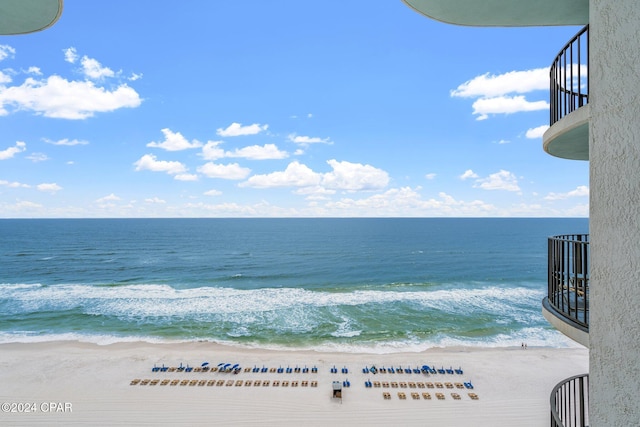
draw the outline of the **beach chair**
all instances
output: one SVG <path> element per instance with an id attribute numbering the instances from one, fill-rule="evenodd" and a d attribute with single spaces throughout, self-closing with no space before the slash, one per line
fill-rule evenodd
<path id="1" fill-rule="evenodd" d="M 438 400 L 445 400 L 445 395 L 442 393 L 436 393 L 436 396 Z"/>
<path id="2" fill-rule="evenodd" d="M 261 380 L 258 380 L 254 381 L 254 385 L 253 383 L 254 387 L 262 386 L 261 385 Z"/>
<path id="3" fill-rule="evenodd" d="M 400 400 L 406 400 L 406 394 L 403 392 L 398 392 L 398 396 Z"/>
<path id="4" fill-rule="evenodd" d="M 133 379 L 130 383 L 130 385 L 138 385 L 141 381 L 141 379 Z"/>
<path id="5" fill-rule="evenodd" d="M 263 380 L 262 386 L 264 387 L 268 387 L 270 385 L 270 381 L 269 380 L 265 380 L 264 382 Z"/>
<path id="6" fill-rule="evenodd" d="M 340 399 L 340 400 L 342 404 L 342 386 L 340 382 L 338 381 L 333 381 L 332 385 L 333 393 L 333 398 L 336 399 Z"/>
<path id="7" fill-rule="evenodd" d="M 461 400 L 461 396 L 457 393 L 451 393 L 451 397 L 452 396 L 454 400 Z"/>
<path id="8" fill-rule="evenodd" d="M 475 393 L 468 393 L 469 397 L 473 400 L 478 400 L 479 398 L 477 394 Z"/>
<path id="9" fill-rule="evenodd" d="M 311 387 L 317 387 L 318 383 L 317 381 L 312 381 L 311 383 Z"/>
<path id="10" fill-rule="evenodd" d="M 170 386 L 174 386 L 178 385 L 179 381 L 180 380 L 175 379 L 170 382 Z"/>
<path id="11" fill-rule="evenodd" d="M 415 392 L 412 392 L 411 395 L 414 400 L 419 400 L 420 398 L 420 397 L 419 393 Z"/>
<path id="12" fill-rule="evenodd" d="M 388 392 L 383 392 L 383 398 L 386 400 L 390 400 L 391 398 L 391 394 Z"/>
<path id="13" fill-rule="evenodd" d="M 422 393 L 423 399 L 427 400 L 431 400 L 431 394 L 427 392 L 424 392 Z"/>

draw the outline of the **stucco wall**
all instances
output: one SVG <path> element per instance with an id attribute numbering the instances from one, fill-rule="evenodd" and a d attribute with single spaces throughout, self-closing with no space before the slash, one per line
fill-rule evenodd
<path id="1" fill-rule="evenodd" d="M 590 65 L 589 69 L 591 118 L 590 123 L 590 231 L 591 235 L 590 332 L 590 411 L 591 427 L 640 426 L 640 0 L 590 0 Z"/>

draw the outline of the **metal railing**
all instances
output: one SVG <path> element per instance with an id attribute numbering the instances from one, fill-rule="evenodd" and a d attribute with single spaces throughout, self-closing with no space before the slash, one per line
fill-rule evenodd
<path id="1" fill-rule="evenodd" d="M 559 314 L 588 332 L 589 322 L 589 266 L 590 262 L 589 239 L 589 234 L 575 234 L 550 237 L 548 241 L 548 302 Z"/>
<path id="2" fill-rule="evenodd" d="M 589 89 L 588 75 L 589 55 L 589 26 L 587 25 L 576 34 L 561 50 L 555 59 L 550 69 L 550 126 L 565 116 L 588 103 Z"/>
<path id="3" fill-rule="evenodd" d="M 587 427 L 589 424 L 589 374 L 582 374 L 564 380 L 555 386 L 551 394 L 550 400 L 551 412 L 551 427 Z"/>

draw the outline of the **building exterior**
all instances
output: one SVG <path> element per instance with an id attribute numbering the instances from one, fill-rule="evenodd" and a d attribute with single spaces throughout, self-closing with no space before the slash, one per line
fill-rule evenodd
<path id="1" fill-rule="evenodd" d="M 589 160 L 590 200 L 590 228 L 588 236 L 563 236 L 550 240 L 549 271 L 549 295 L 543 303 L 543 313 L 548 320 L 565 334 L 589 347 L 590 374 L 579 382 L 586 385 L 586 397 L 574 381 L 572 399 L 584 400 L 565 413 L 578 422 L 554 419 L 553 412 L 565 411 L 552 406 L 551 425 L 640 426 L 640 114 L 640 1 L 629 0 L 403 0 L 408 6 L 432 19 L 460 25 L 485 26 L 520 26 L 585 25 L 585 33 L 568 43 L 570 56 L 583 51 L 582 56 L 558 74 L 551 68 L 551 126 L 543 138 L 543 148 L 549 154 L 569 160 Z M 558 40 L 558 51 L 569 41 Z"/>
<path id="2" fill-rule="evenodd" d="M 57 22 L 61 15 L 63 7 L 63 0 L 0 0 L 0 35 L 11 35 L 24 34 L 43 30 L 53 25 Z"/>

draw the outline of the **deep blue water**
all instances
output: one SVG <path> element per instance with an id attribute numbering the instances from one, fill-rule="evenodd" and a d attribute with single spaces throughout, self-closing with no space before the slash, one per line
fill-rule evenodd
<path id="1" fill-rule="evenodd" d="M 539 310 L 546 290 L 547 236 L 588 232 L 588 219 L 458 218 L 430 218 L 426 219 L 100 219 L 0 220 L 0 342 L 70 339 L 104 342 L 132 340 L 205 340 L 251 346 L 328 349 L 348 351 L 407 351 L 442 345 L 507 346 L 526 341 L 530 345 L 561 346 L 572 345 L 546 323 Z"/>

